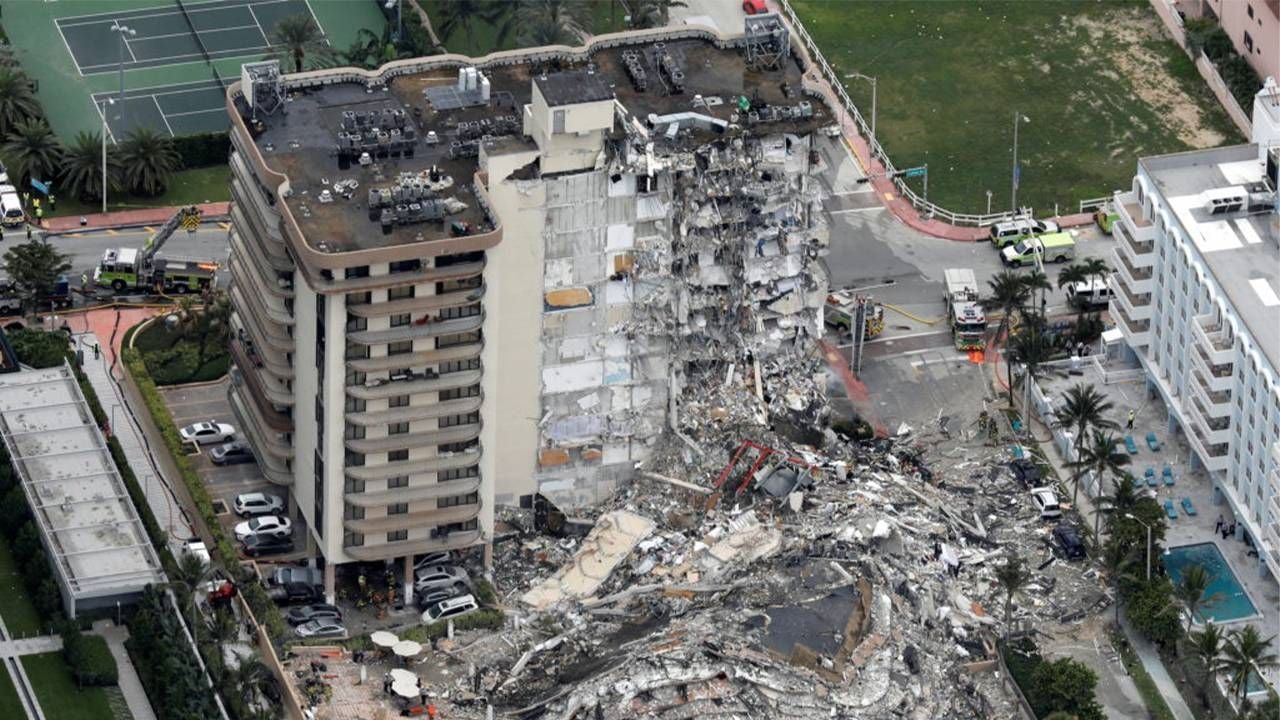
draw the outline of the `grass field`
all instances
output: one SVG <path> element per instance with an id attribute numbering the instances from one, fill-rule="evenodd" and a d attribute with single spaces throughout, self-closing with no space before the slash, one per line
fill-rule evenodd
<path id="1" fill-rule="evenodd" d="M 495 42 L 496 31 L 493 26 L 478 21 L 473 23 L 471 36 L 460 30 L 440 39 L 449 51 L 475 57 L 495 51 L 521 47 L 517 36 L 518 27 L 500 45 Z M 572 0 L 568 3 L 574 16 L 591 34 L 602 34 L 625 29 L 623 22 L 626 10 L 614 2 L 601 2 L 590 0 Z M 438 34 L 443 15 L 441 9 L 449 0 L 420 0 L 422 7 L 426 11 Z"/>
<path id="2" fill-rule="evenodd" d="M 25 711 L 17 692 L 7 671 L 0 671 L 0 717 L 18 719 L 25 717 Z"/>
<path id="3" fill-rule="evenodd" d="M 7 540 L 0 536 L 0 615 L 12 637 L 27 637 L 39 635 L 44 632 L 39 616 L 26 594 L 26 589 Z M 0 713 L 0 718 L 11 717 Z"/>
<path id="4" fill-rule="evenodd" d="M 22 663 L 46 718 L 62 720 L 113 720 L 115 716 L 111 709 L 107 695 L 102 688 L 94 687 L 78 688 L 59 652 L 24 656 Z"/>
<path id="5" fill-rule="evenodd" d="M 229 165 L 219 165 L 208 167 L 183 170 L 174 174 L 169 190 L 160 196 L 146 198 L 123 194 L 111 194 L 108 198 L 108 211 L 126 210 L 156 207 L 167 207 L 229 200 Z M 84 203 L 59 195 L 57 210 L 49 216 L 73 216 L 101 212 L 101 202 Z"/>
<path id="6" fill-rule="evenodd" d="M 797 13 L 838 74 L 857 72 L 878 78 L 877 135 L 897 167 L 929 165 L 929 199 L 955 212 L 985 212 L 990 190 L 992 211 L 1010 208 L 1013 120 L 1015 109 L 1030 119 L 1020 126 L 1018 148 L 1022 169 L 1018 203 L 1049 215 L 1057 202 L 1063 212 L 1075 212 L 1078 201 L 1130 186 L 1138 157 L 1243 141 L 1189 61 L 1164 33 L 1153 11 L 1142 0 L 1064 0 L 957 2 L 792 0 Z M 869 121 L 871 105 L 870 83 L 847 78 L 848 93 Z"/>
<path id="7" fill-rule="evenodd" d="M 226 374 L 230 361 L 230 356 L 225 346 L 214 346 L 210 342 L 205 361 L 197 366 L 199 336 L 194 335 L 194 330 L 170 330 L 161 322 L 153 322 L 140 332 L 134 333 L 133 346 L 141 351 L 148 370 L 157 385 L 167 385 L 214 380 Z M 172 347 L 181 350 L 164 362 L 159 362 Z"/>

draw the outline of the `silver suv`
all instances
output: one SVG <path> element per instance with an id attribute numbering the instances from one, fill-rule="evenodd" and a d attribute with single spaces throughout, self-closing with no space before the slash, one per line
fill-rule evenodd
<path id="1" fill-rule="evenodd" d="M 441 588 L 449 588 L 462 589 L 470 585 L 469 575 L 465 570 L 452 566 L 437 565 L 418 568 L 415 572 L 414 592 L 422 592 L 426 590 Z"/>

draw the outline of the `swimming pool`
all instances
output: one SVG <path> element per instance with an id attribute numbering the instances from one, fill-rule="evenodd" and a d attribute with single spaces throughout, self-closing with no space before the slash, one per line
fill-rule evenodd
<path id="1" fill-rule="evenodd" d="M 1203 566 L 1213 578 L 1205 593 L 1207 597 L 1220 594 L 1218 601 L 1211 606 L 1197 611 L 1196 621 L 1203 623 L 1207 619 L 1219 623 L 1229 622 L 1257 615 L 1257 609 L 1214 542 L 1168 548 L 1163 558 L 1167 573 L 1175 585 L 1180 583 L 1185 568 L 1196 564 Z"/>

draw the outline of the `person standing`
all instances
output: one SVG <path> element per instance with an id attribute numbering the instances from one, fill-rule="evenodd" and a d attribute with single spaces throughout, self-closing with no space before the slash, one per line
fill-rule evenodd
<path id="1" fill-rule="evenodd" d="M 1126 429 L 1131 430 L 1133 429 L 1136 418 L 1136 410 L 1131 409 L 1128 413 L 1126 425 Z"/>

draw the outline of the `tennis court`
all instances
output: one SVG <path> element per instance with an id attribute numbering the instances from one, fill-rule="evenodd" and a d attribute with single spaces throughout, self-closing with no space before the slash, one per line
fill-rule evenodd
<path id="1" fill-rule="evenodd" d="M 122 138 L 129 129 L 142 126 L 165 131 L 174 136 L 225 131 L 228 123 L 225 99 L 224 85 L 213 79 L 206 81 L 198 81 L 130 90 L 126 90 L 124 104 L 121 108 L 118 91 L 93 93 L 92 98 L 99 113 L 106 113 L 109 136 L 113 139 Z"/>

